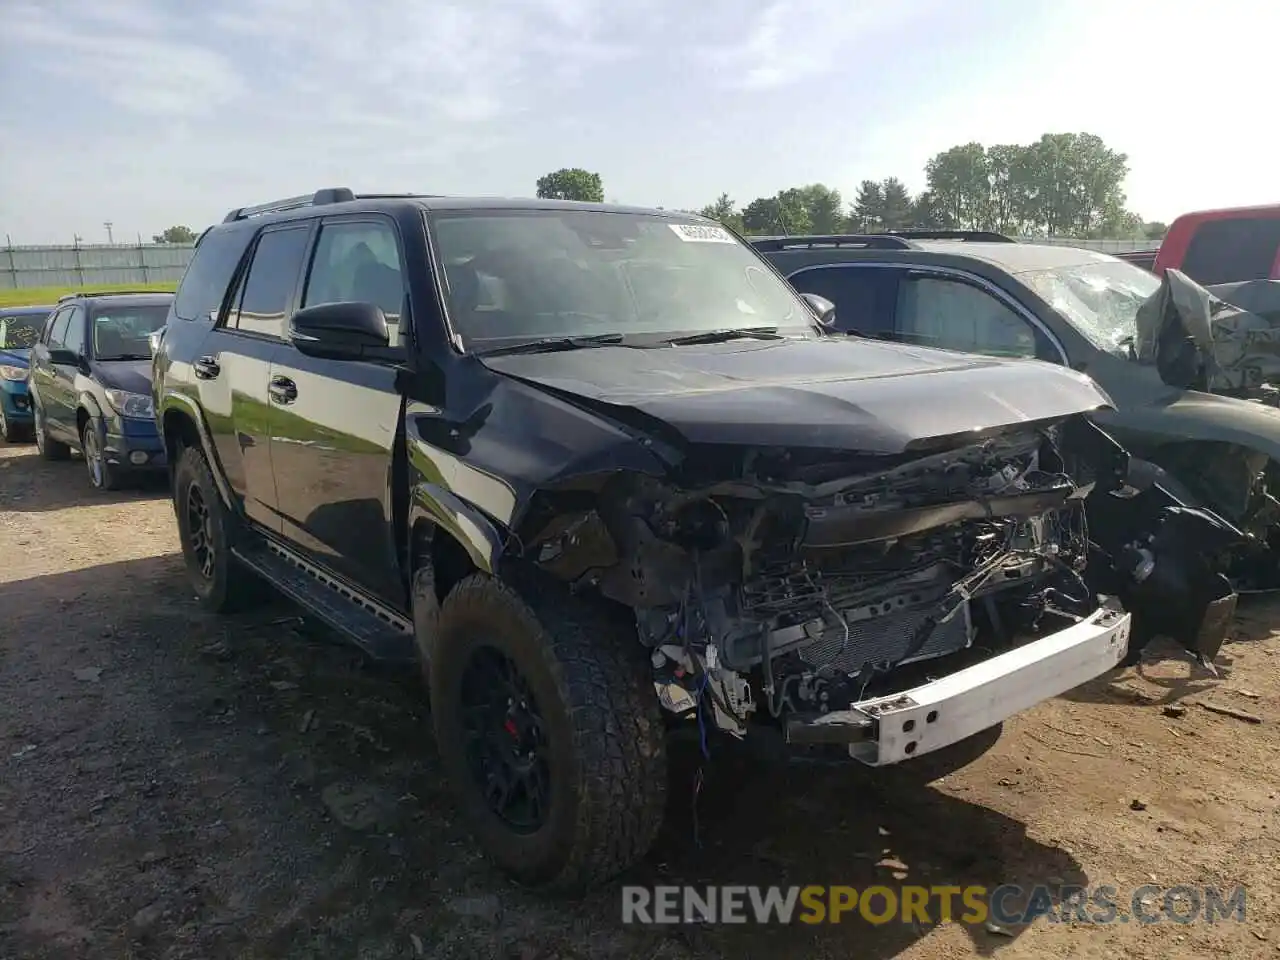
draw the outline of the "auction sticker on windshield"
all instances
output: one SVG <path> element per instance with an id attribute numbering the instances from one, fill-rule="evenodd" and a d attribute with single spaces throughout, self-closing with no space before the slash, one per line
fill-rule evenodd
<path id="1" fill-rule="evenodd" d="M 709 225 L 689 224 L 669 224 L 670 228 L 683 240 L 687 242 L 707 242 L 728 243 L 732 244 L 736 242 L 730 233 L 722 227 Z"/>

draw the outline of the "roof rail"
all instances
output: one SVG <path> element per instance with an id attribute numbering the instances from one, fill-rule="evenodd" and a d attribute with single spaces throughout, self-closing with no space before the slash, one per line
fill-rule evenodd
<path id="1" fill-rule="evenodd" d="M 898 231 L 888 231 L 890 235 L 912 240 L 951 240 L 973 242 L 1017 243 L 1015 239 L 1003 234 L 992 231 L 939 230 L 923 229 L 919 230 L 909 229 Z"/>
<path id="2" fill-rule="evenodd" d="M 161 295 L 172 294 L 172 291 L 168 291 L 152 289 L 116 289 L 112 290 L 96 290 L 78 291 L 62 294 L 56 302 L 61 303 L 68 300 L 80 298 L 92 298 L 118 296 Z"/>
<path id="3" fill-rule="evenodd" d="M 353 201 L 357 197 L 349 188 L 341 187 L 318 189 L 314 194 L 296 196 L 273 201 L 267 203 L 233 209 L 224 219 L 222 223 L 229 223 L 255 216 L 312 206 L 316 206 Z"/>
<path id="4" fill-rule="evenodd" d="M 791 249 L 810 249 L 824 247 L 847 247 L 869 249 L 911 249 L 913 245 L 904 237 L 887 234 L 865 235 L 801 235 L 777 237 L 748 237 L 749 242 L 759 250 L 776 251 Z"/>

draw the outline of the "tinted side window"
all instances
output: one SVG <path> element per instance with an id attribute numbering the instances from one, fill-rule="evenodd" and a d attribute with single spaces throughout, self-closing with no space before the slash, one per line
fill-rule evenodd
<path id="1" fill-rule="evenodd" d="M 85 311 L 83 307 L 77 306 L 71 311 L 63 342 L 65 348 L 83 356 L 85 352 Z"/>
<path id="2" fill-rule="evenodd" d="M 56 313 L 51 322 L 48 336 L 45 342 L 51 347 L 62 347 L 66 333 L 68 323 L 72 310 L 68 306 Z"/>
<path id="3" fill-rule="evenodd" d="M 802 293 L 812 293 L 826 298 L 836 305 L 835 325 L 837 329 L 862 335 L 888 337 L 893 335 L 897 285 L 900 272 L 894 268 L 845 265 L 805 269 L 789 278 L 793 286 Z"/>
<path id="4" fill-rule="evenodd" d="M 369 302 L 380 306 L 387 319 L 391 343 L 396 343 L 396 332 L 406 293 L 401 259 L 395 231 L 388 222 L 334 222 L 322 225 L 302 302 L 303 307 L 332 302 Z"/>
<path id="5" fill-rule="evenodd" d="M 1202 285 L 1269 278 L 1280 244 L 1280 218 L 1268 219 L 1207 220 L 1195 228 L 1182 265 L 1177 268 Z"/>
<path id="6" fill-rule="evenodd" d="M 285 333 L 285 315 L 291 304 L 302 268 L 310 231 L 306 225 L 265 232 L 258 240 L 241 294 L 237 317 L 228 319 L 228 326 L 235 326 L 240 330 L 284 339 Z"/>
<path id="7" fill-rule="evenodd" d="M 963 281 L 933 277 L 913 277 L 900 284 L 898 300 L 898 334 L 906 341 L 924 346 L 988 355 L 1059 360 L 1042 333 L 1008 306 L 986 291 Z"/>
<path id="8" fill-rule="evenodd" d="M 220 309 L 229 284 L 252 234 L 246 228 L 211 231 L 196 248 L 192 259 L 179 285 L 174 305 L 174 315 L 185 320 L 208 319 Z"/>

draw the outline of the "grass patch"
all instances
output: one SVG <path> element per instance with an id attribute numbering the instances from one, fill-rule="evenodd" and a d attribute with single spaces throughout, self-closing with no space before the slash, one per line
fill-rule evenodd
<path id="1" fill-rule="evenodd" d="M 152 292 L 173 292 L 177 284 L 171 283 L 126 284 L 106 284 L 98 285 L 87 283 L 82 285 L 59 287 L 26 287 L 10 289 L 0 289 L 0 307 L 54 304 L 61 296 L 79 291 L 106 292 L 139 291 Z"/>

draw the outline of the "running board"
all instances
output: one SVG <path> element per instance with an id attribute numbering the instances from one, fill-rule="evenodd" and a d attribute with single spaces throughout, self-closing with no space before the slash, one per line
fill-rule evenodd
<path id="1" fill-rule="evenodd" d="M 265 538 L 247 548 L 237 548 L 232 552 L 241 563 L 312 615 L 357 645 L 373 660 L 388 663 L 411 663 L 417 659 L 412 622 L 340 581 L 322 569 Z"/>

